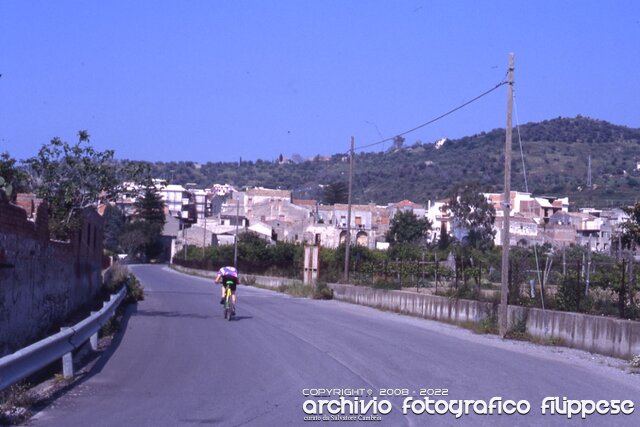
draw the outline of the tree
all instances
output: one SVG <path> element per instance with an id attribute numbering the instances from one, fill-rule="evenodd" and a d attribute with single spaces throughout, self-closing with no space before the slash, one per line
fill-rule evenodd
<path id="1" fill-rule="evenodd" d="M 130 256 L 140 256 L 146 259 L 151 259 L 160 256 L 163 250 L 162 239 L 162 231 L 166 221 L 164 211 L 165 205 L 159 193 L 151 181 L 148 181 L 143 190 L 141 195 L 137 199 L 134 205 L 135 212 L 130 222 L 125 225 L 119 240 L 121 245 Z"/>
<path id="2" fill-rule="evenodd" d="M 103 214 L 104 224 L 104 247 L 105 249 L 115 253 L 120 252 L 119 237 L 122 232 L 125 222 L 123 213 L 116 207 L 114 205 L 108 204 Z"/>
<path id="3" fill-rule="evenodd" d="M 9 200 L 15 201 L 17 192 L 24 191 L 26 187 L 27 176 L 22 169 L 16 166 L 16 160 L 10 157 L 9 152 L 0 153 L 0 192 L 3 192 L 7 196 Z"/>
<path id="4" fill-rule="evenodd" d="M 627 212 L 631 217 L 621 225 L 622 233 L 622 242 L 624 247 L 627 247 L 640 245 L 640 202 L 637 202 L 632 209 L 627 209 Z"/>
<path id="5" fill-rule="evenodd" d="M 386 235 L 386 239 L 391 245 L 402 244 L 417 244 L 422 242 L 431 228 L 431 222 L 426 218 L 419 218 L 411 211 L 398 211 L 392 219 L 389 230 Z"/>
<path id="6" fill-rule="evenodd" d="M 446 222 L 442 222 L 444 223 L 441 223 L 440 234 L 437 244 L 438 249 L 442 251 L 446 250 L 449 246 L 451 242 L 451 239 L 447 230 Z"/>
<path id="7" fill-rule="evenodd" d="M 453 216 L 453 230 L 457 230 L 459 234 L 459 243 L 457 249 L 457 258 L 461 268 L 463 280 L 466 284 L 467 269 L 476 282 L 476 293 L 480 291 L 483 267 L 486 263 L 485 255 L 494 245 L 493 239 L 495 234 L 493 227 L 495 219 L 495 209 L 480 192 L 476 186 L 467 186 L 456 189 L 450 197 L 450 201 L 446 206 Z"/>
<path id="8" fill-rule="evenodd" d="M 147 182 L 142 194 L 135 202 L 134 205 L 135 212 L 134 216 L 136 219 L 145 221 L 151 224 L 159 225 L 162 228 L 166 222 L 164 210 L 165 206 L 161 196 L 154 185 L 150 182 Z"/>
<path id="9" fill-rule="evenodd" d="M 495 234 L 493 227 L 496 213 L 494 208 L 480 192 L 478 188 L 474 186 L 466 186 L 455 191 L 446 207 L 451 211 L 453 218 L 453 226 L 464 234 L 461 240 L 469 246 L 473 248 L 485 251 L 493 247 L 493 241 Z"/>
<path id="10" fill-rule="evenodd" d="M 78 143 L 71 145 L 56 137 L 51 140 L 49 144 L 43 145 L 36 156 L 27 160 L 32 185 L 37 195 L 49 203 L 49 227 L 53 238 L 65 240 L 69 238 L 71 231 L 78 226 L 76 213 L 87 206 L 96 206 L 101 199 L 114 195 L 117 183 L 113 159 L 114 152 L 110 150 L 99 152 L 89 145 L 89 134 L 84 129 L 78 132 Z"/>
<path id="11" fill-rule="evenodd" d="M 323 187 L 323 204 L 332 205 L 340 203 L 344 204 L 348 202 L 348 187 L 344 182 L 340 182 L 336 181 Z"/>

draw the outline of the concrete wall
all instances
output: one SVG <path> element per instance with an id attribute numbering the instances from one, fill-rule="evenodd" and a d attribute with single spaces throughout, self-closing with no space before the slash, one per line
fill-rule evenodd
<path id="1" fill-rule="evenodd" d="M 252 275 L 243 275 L 242 277 L 256 281 L 254 282 L 259 285 L 271 288 L 277 288 L 281 285 L 287 285 L 302 284 L 302 280 L 291 279 L 287 278 L 277 277 L 264 276 Z"/>
<path id="2" fill-rule="evenodd" d="M 435 320 L 454 322 L 478 322 L 490 315 L 494 309 L 492 304 L 474 301 L 457 299 L 409 292 L 374 289 L 368 287 L 338 284 L 328 284 L 334 293 L 334 299 L 384 309 Z"/>
<path id="3" fill-rule="evenodd" d="M 544 339 L 558 338 L 563 345 L 596 353 L 623 358 L 627 358 L 640 353 L 640 322 L 579 314 L 513 306 L 509 306 L 509 325 L 513 324 L 519 320 L 526 319 L 526 332 L 532 336 Z M 497 306 L 488 303 L 466 300 L 459 300 L 436 296 L 400 291 L 379 290 L 361 286 L 329 284 L 334 293 L 334 299 L 374 307 L 440 321 L 455 322 L 478 322 L 492 315 L 496 316 Z"/>
<path id="4" fill-rule="evenodd" d="M 102 219 L 94 210 L 83 211 L 83 225 L 68 243 L 52 241 L 48 239 L 48 221 L 46 205 L 42 204 L 37 208 L 36 222 L 29 221 L 25 210 L 17 206 L 0 201 L 0 356 L 11 353 L 40 338 L 54 326 L 59 324 L 73 312 L 82 308 L 93 301 L 102 284 L 101 273 L 102 251 L 103 246 Z"/>
<path id="5" fill-rule="evenodd" d="M 536 337 L 560 339 L 563 345 L 584 350 L 595 353 L 624 358 L 628 358 L 640 353 L 640 322 L 606 317 L 548 310 L 544 311 L 540 309 L 509 306 L 509 321 L 513 322 L 519 319 L 526 319 L 526 329 L 529 334 Z"/>

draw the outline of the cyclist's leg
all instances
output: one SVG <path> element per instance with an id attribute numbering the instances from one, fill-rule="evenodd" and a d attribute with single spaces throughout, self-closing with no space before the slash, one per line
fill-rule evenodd
<path id="1" fill-rule="evenodd" d="M 236 291 L 234 290 L 232 290 L 231 297 L 232 302 L 232 306 L 234 314 L 235 314 L 236 304 Z"/>
<path id="2" fill-rule="evenodd" d="M 235 282 L 232 286 L 231 284 L 232 296 L 232 301 L 235 306 L 236 303 L 236 297 L 237 285 Z"/>

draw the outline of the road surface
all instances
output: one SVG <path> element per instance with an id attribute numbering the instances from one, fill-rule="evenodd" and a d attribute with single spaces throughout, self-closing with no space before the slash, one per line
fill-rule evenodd
<path id="1" fill-rule="evenodd" d="M 145 299 L 128 312 L 121 333 L 87 378 L 32 419 L 32 426 L 242 426 L 355 425 L 482 425 L 486 426 L 505 425 L 640 425 L 640 407 L 630 415 L 588 415 L 584 421 L 559 414 L 541 413 L 541 404 L 546 397 L 591 400 L 631 400 L 635 406 L 640 405 L 640 377 L 603 364 L 607 359 L 565 349 L 545 348 L 478 335 L 455 327 L 334 301 L 313 301 L 246 286 L 238 286 L 238 317 L 230 322 L 223 320 L 218 287 L 210 280 L 183 275 L 163 266 L 131 266 L 145 288 Z M 483 412 L 483 403 L 495 397 L 520 402 L 522 413 L 529 406 L 527 414 L 477 415 L 472 411 Z M 455 401 L 481 401 L 457 418 L 450 412 L 441 415 L 424 413 L 425 397 L 441 403 L 428 403 L 430 411 L 459 411 Z M 326 421 L 352 413 L 356 421 Z M 403 402 L 417 402 L 413 413 L 409 407 L 404 415 Z M 322 400 L 338 401 L 327 407 L 319 407 Z M 330 414 L 344 408 L 346 413 Z"/>

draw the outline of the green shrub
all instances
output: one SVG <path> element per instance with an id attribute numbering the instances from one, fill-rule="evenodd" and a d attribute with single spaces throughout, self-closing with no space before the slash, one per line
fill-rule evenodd
<path id="1" fill-rule="evenodd" d="M 293 284 L 281 284 L 277 289 L 279 292 L 288 294 L 293 296 L 309 298 L 313 297 L 314 292 L 314 288 L 311 286 L 305 285 L 301 282 L 297 282 Z"/>
<path id="2" fill-rule="evenodd" d="M 393 290 L 400 290 L 401 288 L 400 284 L 392 281 L 381 279 L 375 281 L 372 287 L 372 288 L 376 289 Z"/>
<path id="3" fill-rule="evenodd" d="M 127 288 L 127 295 L 125 301 L 126 303 L 133 304 L 144 299 L 144 289 L 142 285 L 138 279 L 133 275 L 129 275 L 129 278 L 126 284 Z"/>
<path id="4" fill-rule="evenodd" d="M 255 286 L 256 284 L 256 278 L 252 276 L 242 276 L 242 284 L 250 286 Z"/>
<path id="5" fill-rule="evenodd" d="M 126 285 L 126 295 L 125 302 L 128 304 L 133 304 L 144 299 L 144 290 L 142 285 L 139 281 L 128 269 L 125 265 L 116 262 L 105 274 L 103 287 L 107 296 L 119 292 L 122 287 Z"/>
<path id="6" fill-rule="evenodd" d="M 445 296 L 455 299 L 459 299 L 478 300 L 480 299 L 480 295 L 475 287 L 472 288 L 469 284 L 464 284 L 457 288 L 450 288 L 445 292 Z"/>
<path id="7" fill-rule="evenodd" d="M 117 293 L 127 282 L 131 274 L 128 269 L 126 265 L 117 263 L 110 268 L 105 272 L 104 279 L 104 287 L 105 291 L 109 294 Z"/>
<path id="8" fill-rule="evenodd" d="M 318 282 L 315 287 L 315 290 L 313 294 L 313 299 L 319 299 L 328 300 L 333 299 L 333 289 L 329 288 L 327 284 L 323 282 Z"/>
<path id="9" fill-rule="evenodd" d="M 517 340 L 526 340 L 529 338 L 527 332 L 526 324 L 528 318 L 524 317 L 519 319 L 512 323 L 505 335 L 505 338 Z"/>
<path id="10" fill-rule="evenodd" d="M 107 336 L 111 336 L 118 332 L 120 328 L 120 322 L 118 318 L 118 316 L 112 316 L 102 327 L 100 331 L 100 335 L 104 337 Z"/>

